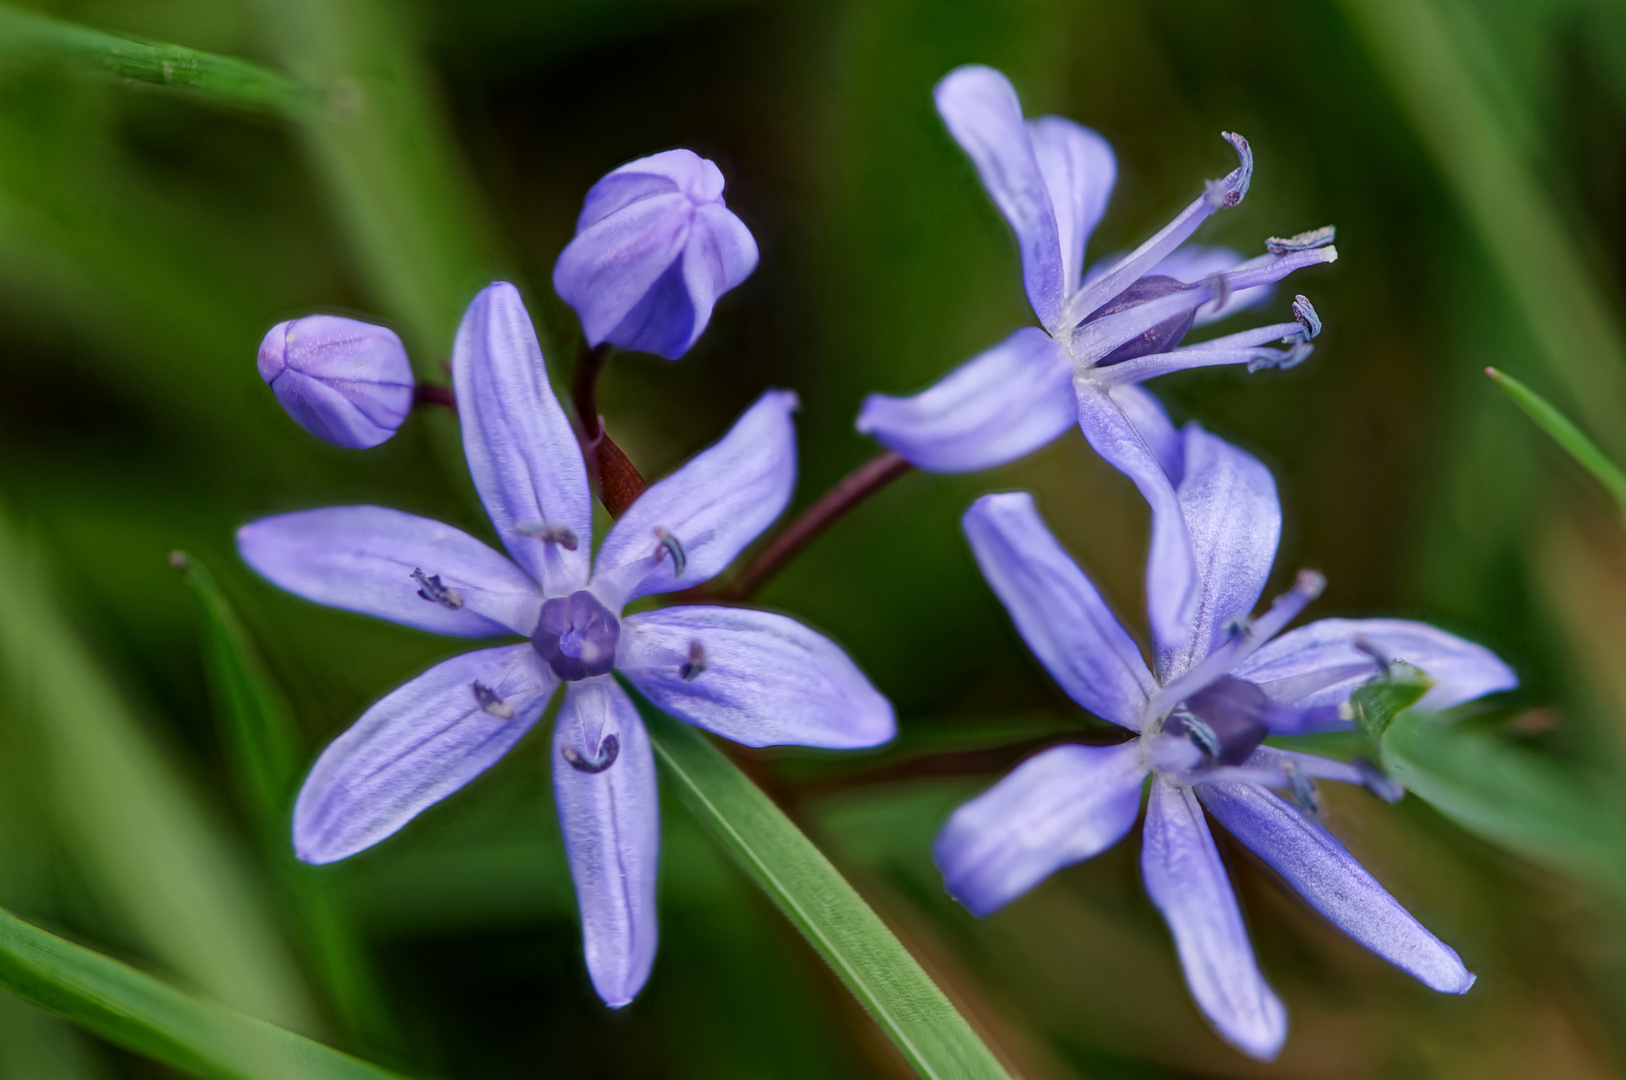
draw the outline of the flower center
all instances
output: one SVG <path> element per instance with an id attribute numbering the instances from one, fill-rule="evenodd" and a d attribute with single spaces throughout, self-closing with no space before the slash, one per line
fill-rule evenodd
<path id="1" fill-rule="evenodd" d="M 613 667 L 620 631 L 618 618 L 590 592 L 583 590 L 570 595 L 546 601 L 531 640 L 532 646 L 562 680 L 575 681 L 607 673 Z"/>
<path id="2" fill-rule="evenodd" d="M 1264 719 L 1274 704 L 1264 690 L 1254 683 L 1227 674 L 1190 696 L 1171 712 L 1162 729 L 1164 734 L 1187 739 L 1201 751 L 1209 765 L 1242 765 L 1271 730 Z"/>
<path id="3" fill-rule="evenodd" d="M 1160 323 L 1118 347 L 1095 363 L 1095 367 L 1105 367 L 1138 357 L 1167 351 L 1176 347 L 1193 326 L 1197 312 L 1195 308 Z M 1160 275 L 1148 275 L 1137 280 L 1111 301 L 1094 312 L 1084 320 L 1085 324 L 1191 287 L 1171 277 Z"/>

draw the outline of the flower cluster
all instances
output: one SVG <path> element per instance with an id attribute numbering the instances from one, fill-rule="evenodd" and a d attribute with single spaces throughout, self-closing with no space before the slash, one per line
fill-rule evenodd
<path id="1" fill-rule="evenodd" d="M 948 891 L 977 917 L 999 910 L 1056 871 L 1115 845 L 1145 812 L 1140 862 L 1147 892 L 1168 923 L 1196 1005 L 1223 1038 L 1247 1054 L 1270 1060 L 1286 1040 L 1286 1011 L 1263 977 L 1207 820 L 1211 816 L 1349 936 L 1438 992 L 1464 993 L 1475 981 L 1456 953 L 1407 913 L 1319 822 L 1317 780 L 1355 784 L 1390 802 L 1404 791 L 1375 766 L 1279 749 L 1267 739 L 1351 728 L 1350 694 L 1403 659 L 1434 680 L 1421 706 L 1441 710 L 1517 685 L 1511 669 L 1484 648 L 1418 622 L 1330 619 L 1287 630 L 1324 584 L 1312 571 L 1255 617 L 1277 550 L 1282 515 L 1269 469 L 1195 423 L 1178 430 L 1143 381 L 1187 368 L 1240 363 L 1250 371 L 1293 367 L 1310 355 L 1322 321 L 1306 297 L 1293 297 L 1290 320 L 1183 345 L 1190 330 L 1265 304 L 1286 275 L 1336 259 L 1331 227 L 1266 242 L 1256 258 L 1188 242 L 1202 221 L 1246 196 L 1254 163 L 1246 140 L 1226 134 L 1240 162 L 1136 250 L 1085 266 L 1086 241 L 1104 213 L 1117 171 L 1113 151 L 1099 134 L 1058 116 L 1026 120 L 1010 82 L 987 66 L 953 70 L 935 89 L 938 110 L 1016 235 L 1024 286 L 1039 325 L 1020 329 L 916 396 L 867 398 L 856 425 L 911 464 L 941 473 L 977 470 L 1016 460 L 1077 425 L 1097 453 L 1139 487 L 1153 518 L 1144 585 L 1154 654 L 1145 658 L 1086 575 L 1048 531 L 1027 493 L 986 494 L 964 514 L 963 528 L 986 580 L 1045 669 L 1077 704 L 1128 733 L 1112 746 L 1065 744 L 1036 754 L 950 816 L 933 849 Z M 643 987 L 654 957 L 658 820 L 652 745 L 624 681 L 661 710 L 740 744 L 859 748 L 894 735 L 893 709 L 836 644 L 789 617 L 740 607 L 626 605 L 711 580 L 784 511 L 795 483 L 794 394 L 767 390 L 717 443 L 634 499 L 593 552 L 590 477 L 581 442 L 553 392 L 532 323 L 513 285 L 494 283 L 475 297 L 456 335 L 451 370 L 468 469 L 506 555 L 455 528 L 387 508 L 349 505 L 252 521 L 237 534 L 242 557 L 269 581 L 313 601 L 456 637 L 520 637 L 443 661 L 381 699 L 319 756 L 295 804 L 293 842 L 300 859 L 325 864 L 377 844 L 497 761 L 538 722 L 562 685 L 550 756 L 557 807 L 579 901 L 588 971 L 601 998 L 619 1008 Z M 720 296 L 751 274 L 759 255 L 750 231 L 724 203 L 722 172 L 688 150 L 669 150 L 614 169 L 591 189 L 552 283 L 579 315 L 586 341 L 678 358 L 696 343 Z M 387 440 L 409 412 L 415 390 L 401 342 L 387 329 L 314 315 L 274 327 L 260 350 L 260 371 L 290 414 L 311 432 L 345 447 Z"/>

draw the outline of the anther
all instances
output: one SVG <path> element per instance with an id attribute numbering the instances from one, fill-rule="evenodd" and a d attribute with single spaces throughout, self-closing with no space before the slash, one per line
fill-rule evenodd
<path id="1" fill-rule="evenodd" d="M 1405 793 L 1405 788 L 1399 782 L 1388 776 L 1374 763 L 1364 757 L 1357 757 L 1351 762 L 1360 772 L 1362 779 L 1362 785 L 1368 792 L 1390 804 L 1398 803 Z"/>
<path id="2" fill-rule="evenodd" d="M 1293 317 L 1303 328 L 1304 340 L 1314 339 L 1320 333 L 1322 326 L 1321 320 L 1308 298 L 1300 294 L 1295 296 L 1292 306 Z"/>
<path id="3" fill-rule="evenodd" d="M 680 676 L 686 682 L 691 682 L 707 669 L 708 665 L 706 652 L 701 642 L 697 640 L 690 640 L 688 652 L 688 659 L 680 667 Z"/>
<path id="4" fill-rule="evenodd" d="M 613 765 L 619 755 L 619 740 L 615 734 L 608 734 L 601 739 L 598 758 L 589 759 L 570 746 L 561 747 L 561 755 L 568 764 L 578 771 L 591 774 L 602 773 Z"/>
<path id="5" fill-rule="evenodd" d="M 1295 582 L 1295 589 L 1308 600 L 1314 600 L 1323 592 L 1327 582 L 1326 577 L 1318 571 L 1307 569 L 1303 569 L 1298 572 Z"/>
<path id="6" fill-rule="evenodd" d="M 1268 253 L 1279 256 L 1297 252 L 1312 250 L 1327 246 L 1335 240 L 1336 227 L 1330 225 L 1285 238 L 1269 237 L 1264 244 Z"/>
<path id="7" fill-rule="evenodd" d="M 410 575 L 420 586 L 416 593 L 424 600 L 437 603 L 449 609 L 461 609 L 464 605 L 464 600 L 459 590 L 445 586 L 439 575 L 427 575 L 419 568 L 415 568 Z"/>
<path id="8" fill-rule="evenodd" d="M 680 578 L 684 573 L 687 559 L 685 550 L 680 540 L 668 530 L 662 527 L 656 527 L 653 531 L 659 542 L 654 555 L 658 563 L 669 554 L 673 561 L 673 578 Z"/>
<path id="9" fill-rule="evenodd" d="M 500 719 L 508 720 L 514 717 L 514 709 L 490 687 L 477 680 L 471 683 L 471 687 L 479 707 L 485 712 Z"/>
<path id="10" fill-rule="evenodd" d="M 1253 167 L 1251 148 L 1243 137 L 1234 133 L 1222 132 L 1222 137 L 1232 144 L 1241 159 L 1238 168 L 1221 180 L 1205 181 L 1205 200 L 1217 208 L 1225 208 L 1237 206 L 1246 194 L 1250 184 Z"/>
<path id="11" fill-rule="evenodd" d="M 1317 791 L 1313 781 L 1296 762 L 1289 760 L 1284 766 L 1290 797 L 1300 810 L 1309 815 L 1318 814 L 1320 809 Z"/>
<path id="12" fill-rule="evenodd" d="M 536 523 L 516 526 L 515 531 L 522 535 L 538 539 L 546 543 L 556 544 L 568 551 L 576 551 L 579 546 L 579 539 L 576 533 L 568 526 L 549 525 L 545 523 Z"/>
<path id="13" fill-rule="evenodd" d="M 1189 741 L 1205 754 L 1211 760 L 1218 759 L 1222 750 L 1220 738 L 1212 726 L 1189 710 L 1182 707 L 1175 711 L 1171 719 L 1177 721 L 1176 727 L 1183 730 Z"/>

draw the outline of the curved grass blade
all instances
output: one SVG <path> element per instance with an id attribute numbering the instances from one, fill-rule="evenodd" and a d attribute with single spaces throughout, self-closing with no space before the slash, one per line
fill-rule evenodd
<path id="1" fill-rule="evenodd" d="M 0 908 L 0 984 L 27 1001 L 85 1027 L 112 1042 L 197 1076 L 218 1080 L 386 1080 L 397 1075 L 257 1019 L 193 997 L 109 957 L 52 935 Z"/>
<path id="2" fill-rule="evenodd" d="M 1519 380 L 1494 368 L 1486 368 L 1486 374 L 1552 439 L 1600 483 L 1615 502 L 1622 517 L 1626 519 L 1626 476 L 1576 424 L 1550 403 Z"/>
<path id="3" fill-rule="evenodd" d="M 639 701 L 658 760 L 684 801 L 829 964 L 919 1074 L 933 1080 L 1009 1080 L 1006 1071 L 909 952 L 822 853 L 758 787 L 695 729 Z"/>
<path id="4" fill-rule="evenodd" d="M 250 63 L 177 46 L 123 37 L 0 4 L 0 55 L 53 55 L 67 58 L 124 78 L 191 91 L 220 102 L 249 107 L 286 110 L 310 103 L 314 96 L 284 76 Z"/>
<path id="5" fill-rule="evenodd" d="M 302 770 L 301 738 L 289 705 L 264 664 L 247 631 L 204 563 L 181 551 L 170 557 L 192 590 L 200 608 L 205 669 L 225 733 L 224 744 L 249 806 L 244 807 L 257 825 L 265 852 L 296 920 L 308 957 L 349 1033 L 374 1047 L 398 1047 L 401 1041 L 388 1013 L 350 914 L 331 883 L 294 858 L 290 836 L 291 805 Z"/>

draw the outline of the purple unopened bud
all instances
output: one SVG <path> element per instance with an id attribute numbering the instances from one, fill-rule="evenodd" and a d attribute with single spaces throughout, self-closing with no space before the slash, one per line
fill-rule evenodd
<path id="1" fill-rule="evenodd" d="M 578 312 L 589 344 L 608 342 L 620 348 L 651 352 L 673 360 L 686 353 L 706 327 L 717 298 L 749 277 L 758 262 L 758 247 L 748 228 L 727 208 L 722 197 L 725 182 L 715 163 L 679 148 L 633 161 L 607 174 L 588 191 L 573 239 L 560 255 L 552 277 L 557 293 Z"/>
<path id="2" fill-rule="evenodd" d="M 258 354 L 258 371 L 289 415 L 309 432 L 331 443 L 348 448 L 371 448 L 388 440 L 407 416 L 413 404 L 414 382 L 406 352 L 397 334 L 386 328 L 339 316 L 316 315 L 277 324 L 263 339 Z"/>

